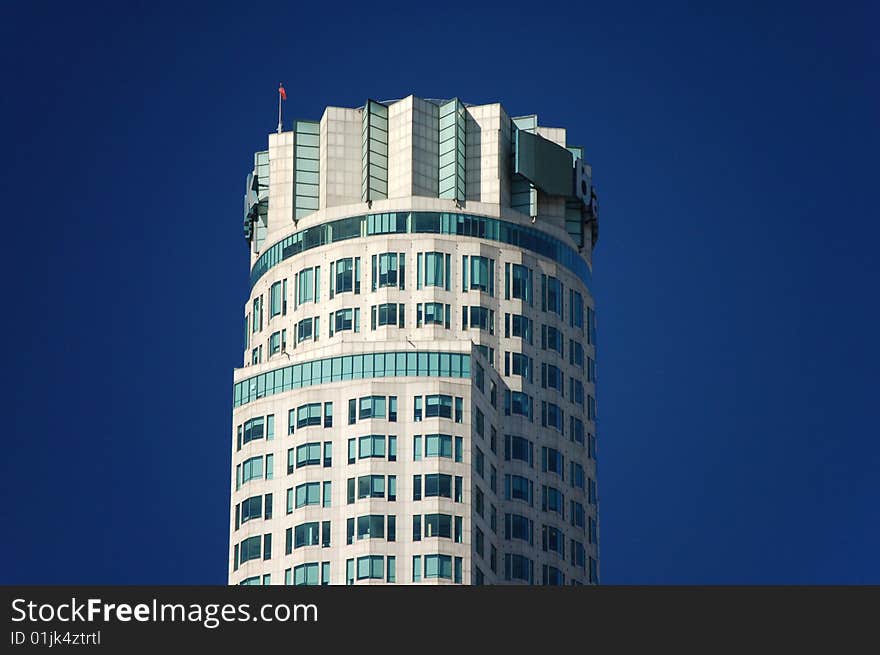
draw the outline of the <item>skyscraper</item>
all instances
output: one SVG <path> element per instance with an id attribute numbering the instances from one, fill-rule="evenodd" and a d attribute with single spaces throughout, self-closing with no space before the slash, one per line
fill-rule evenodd
<path id="1" fill-rule="evenodd" d="M 269 135 L 268 150 L 257 153 L 246 185 L 244 230 L 251 254 L 250 295 L 244 307 L 244 366 L 234 372 L 229 580 L 230 584 L 589 584 L 598 582 L 598 506 L 596 477 L 595 310 L 590 288 L 593 249 L 598 233 L 596 197 L 582 148 L 568 144 L 565 129 L 540 126 L 536 115 L 510 117 L 500 104 L 470 105 L 457 100 L 429 100 L 411 97 L 353 108 L 327 107 L 320 121 L 296 120 L 291 130 Z"/>

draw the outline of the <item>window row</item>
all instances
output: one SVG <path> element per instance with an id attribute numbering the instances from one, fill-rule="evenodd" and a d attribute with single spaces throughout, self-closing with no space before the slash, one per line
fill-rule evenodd
<path id="1" fill-rule="evenodd" d="M 325 358 L 294 364 L 256 375 L 236 383 L 233 390 L 234 408 L 257 399 L 299 388 L 340 381 L 389 377 L 448 377 L 470 379 L 470 353 L 430 352 L 403 351 L 360 354 Z"/>
<path id="2" fill-rule="evenodd" d="M 589 288 L 591 284 L 591 273 L 589 265 L 579 253 L 569 245 L 535 228 L 493 218 L 468 214 L 437 212 L 397 212 L 348 217 L 307 228 L 299 231 L 266 248 L 252 268 L 250 277 L 251 287 L 270 269 L 293 256 L 316 247 L 349 239 L 384 234 L 448 234 L 496 241 L 528 250 L 554 261 L 568 269 Z"/>
<path id="3" fill-rule="evenodd" d="M 504 412 L 506 416 L 522 416 L 530 421 L 534 421 L 534 402 L 532 396 L 524 392 L 505 389 L 504 394 Z M 541 401 L 541 426 L 554 429 L 564 436 L 565 430 L 564 412 L 560 406 L 548 401 Z M 588 394 L 585 399 L 585 413 L 588 421 L 596 421 L 596 405 L 595 398 Z M 583 444 L 583 423 L 578 417 L 570 416 L 572 433 L 576 430 L 579 437 L 579 442 Z M 572 385 L 575 389 L 575 403 L 580 404 L 577 399 L 577 385 Z M 582 394 L 582 384 L 580 388 Z"/>
<path id="4" fill-rule="evenodd" d="M 451 306 L 440 302 L 427 302 L 416 304 L 416 327 L 435 325 L 449 329 L 452 315 Z M 405 305 L 401 303 L 385 303 L 371 306 L 371 330 L 386 326 L 405 327 Z M 495 335 L 495 310 L 480 306 L 463 306 L 462 311 L 462 330 L 478 329 Z M 330 312 L 328 316 L 328 330 L 330 338 L 339 332 L 350 331 L 357 333 L 361 331 L 360 307 L 349 307 Z M 505 338 L 520 338 L 532 345 L 533 320 L 523 315 L 505 313 Z M 305 317 L 294 324 L 295 345 L 309 340 L 318 341 L 320 334 L 320 317 Z M 541 346 L 543 350 L 555 350 L 564 358 L 564 338 L 562 332 L 554 326 L 542 325 Z M 268 356 L 287 351 L 287 328 L 271 333 L 268 342 Z M 573 339 L 569 339 L 570 363 L 585 368 L 583 344 Z M 251 364 L 261 364 L 263 357 L 263 345 L 256 345 L 251 352 Z M 592 359 L 586 369 L 591 381 L 594 374 L 594 363 Z"/>
<path id="5" fill-rule="evenodd" d="M 445 252 L 417 252 L 416 288 L 437 287 L 449 291 L 451 287 L 451 256 Z M 371 255 L 371 290 L 394 287 L 404 290 L 406 275 L 406 253 L 393 252 Z M 494 296 L 494 259 L 480 256 L 462 256 L 462 291 L 478 290 Z M 360 293 L 360 257 L 336 260 L 330 264 L 330 298 L 345 292 Z M 303 268 L 295 274 L 294 283 L 295 294 L 294 307 L 307 303 L 316 303 L 320 301 L 320 266 Z M 513 298 L 521 297 L 531 303 L 531 270 L 519 265 L 513 264 Z M 287 279 L 272 284 L 270 291 L 270 318 L 278 314 L 287 315 Z M 263 325 L 262 308 L 262 295 L 255 302 L 253 314 L 254 318 L 253 332 L 261 331 Z M 506 279 L 507 298 L 511 297 L 511 280 Z M 508 279 L 511 265 L 507 264 Z"/>
<path id="6" fill-rule="evenodd" d="M 542 584 L 549 586 L 560 586 L 566 584 L 565 574 L 557 568 L 545 563 L 542 567 Z M 526 564 L 519 561 L 511 564 L 506 570 L 517 576 L 507 579 L 518 579 L 531 583 L 531 568 Z M 596 559 L 588 558 L 589 568 L 584 564 L 578 566 L 588 575 L 589 583 L 594 584 L 598 583 L 598 569 Z M 485 575 L 476 565 L 473 574 L 473 584 L 477 586 L 485 584 Z M 571 585 L 581 585 L 585 583 L 581 580 L 573 578 L 569 581 Z"/>

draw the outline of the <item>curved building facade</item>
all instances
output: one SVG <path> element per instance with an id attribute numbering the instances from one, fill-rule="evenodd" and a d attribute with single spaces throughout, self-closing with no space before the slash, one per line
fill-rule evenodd
<path id="1" fill-rule="evenodd" d="M 539 126 L 536 116 L 510 117 L 500 104 L 468 105 L 456 100 L 424 100 L 412 96 L 391 102 L 368 101 L 360 108 L 327 107 L 320 121 L 295 121 L 292 130 L 269 135 L 268 151 L 258 152 L 246 185 L 244 230 L 251 253 L 251 291 L 244 308 L 244 365 L 234 372 L 229 584 L 598 584 L 598 532 L 595 308 L 591 292 L 591 256 L 598 234 L 596 197 L 581 148 L 567 144 L 565 129 Z"/>

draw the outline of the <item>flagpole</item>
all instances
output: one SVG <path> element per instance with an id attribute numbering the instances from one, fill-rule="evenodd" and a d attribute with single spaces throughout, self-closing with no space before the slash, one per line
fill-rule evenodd
<path id="1" fill-rule="evenodd" d="M 277 133 L 280 134 L 282 133 L 282 109 L 281 102 L 282 104 L 281 89 L 283 84 L 279 82 L 278 101 L 278 120 Z"/>

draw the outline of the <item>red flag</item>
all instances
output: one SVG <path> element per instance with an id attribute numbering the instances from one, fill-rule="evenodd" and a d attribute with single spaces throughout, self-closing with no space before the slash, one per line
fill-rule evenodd
<path id="1" fill-rule="evenodd" d="M 279 87 L 279 93 L 282 100 L 286 100 L 287 98 L 286 92 L 283 86 L 281 84 Z"/>

